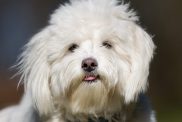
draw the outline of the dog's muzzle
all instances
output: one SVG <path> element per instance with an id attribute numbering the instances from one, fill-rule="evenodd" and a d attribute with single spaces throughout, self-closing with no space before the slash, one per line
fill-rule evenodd
<path id="1" fill-rule="evenodd" d="M 85 76 L 83 80 L 83 81 L 92 82 L 96 81 L 99 77 L 99 76 L 96 72 L 95 74 L 95 70 L 98 68 L 98 64 L 97 61 L 93 58 L 87 58 L 82 61 L 82 65 L 81 66 L 84 72 L 85 72 Z"/>

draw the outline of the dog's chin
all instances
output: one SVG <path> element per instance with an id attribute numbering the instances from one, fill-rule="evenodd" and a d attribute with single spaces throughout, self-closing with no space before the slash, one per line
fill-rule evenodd
<path id="1" fill-rule="evenodd" d="M 70 108 L 73 113 L 95 113 L 95 112 L 100 110 L 101 108 L 102 110 L 105 105 L 105 101 L 107 101 L 107 91 L 101 81 L 97 79 L 98 80 L 85 80 L 79 85 L 77 89 L 74 90 L 71 95 L 69 100 L 70 104 Z"/>
<path id="2" fill-rule="evenodd" d="M 109 104 L 112 104 L 111 101 L 112 98 L 114 102 L 116 101 L 116 98 L 114 97 L 120 98 L 117 96 L 112 94 L 115 94 L 115 88 L 108 88 L 106 81 L 103 81 L 104 78 L 98 74 L 85 74 L 82 78 L 82 80 L 78 82 L 76 86 L 76 81 L 74 82 L 74 88 L 73 85 L 69 91 L 68 101 L 69 101 L 68 105 L 71 112 L 75 114 L 81 114 L 79 113 L 88 114 L 93 114 L 100 113 L 104 111 L 105 111 Z M 119 103 L 115 103 L 117 105 L 115 106 L 120 106 Z M 117 108 L 112 108 L 115 109 L 119 109 Z"/>

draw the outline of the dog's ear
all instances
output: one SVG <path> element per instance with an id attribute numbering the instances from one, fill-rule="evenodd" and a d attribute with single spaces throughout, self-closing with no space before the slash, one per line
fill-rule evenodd
<path id="1" fill-rule="evenodd" d="M 125 86 L 123 88 L 124 92 L 123 93 L 124 99 L 125 97 L 125 102 L 128 103 L 136 99 L 139 93 L 144 92 L 146 89 L 148 84 L 147 80 L 149 72 L 149 65 L 151 60 L 153 56 L 153 52 L 155 48 L 155 46 L 150 35 L 143 29 L 139 26 L 134 24 L 132 28 L 132 34 L 130 35 L 133 35 L 132 46 L 133 44 L 132 52 L 130 56 L 131 58 L 131 63 L 130 72 L 128 76 L 128 80 L 125 82 Z"/>
<path id="2" fill-rule="evenodd" d="M 49 35 L 51 35 L 48 29 L 46 28 L 44 29 L 33 37 L 27 45 L 25 45 L 25 48 L 21 56 L 20 57 L 19 64 L 20 72 L 22 75 L 21 80 L 19 80 L 24 82 L 26 92 L 29 92 L 31 95 L 32 100 L 37 108 L 39 110 L 40 114 L 46 114 L 53 109 L 52 101 L 49 85 L 50 74 L 50 70 L 49 65 L 47 61 L 47 48 L 48 44 L 47 43 L 51 36 Z"/>

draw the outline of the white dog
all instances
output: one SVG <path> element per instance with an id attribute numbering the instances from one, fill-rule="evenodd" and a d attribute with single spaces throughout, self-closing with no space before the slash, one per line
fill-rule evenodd
<path id="1" fill-rule="evenodd" d="M 138 25 L 136 23 L 138 19 L 134 12 L 128 9 L 128 4 L 119 3 L 117 0 L 71 0 L 70 3 L 63 5 L 55 11 L 51 18 L 49 25 L 31 39 L 31 41 L 27 44 L 19 62 L 20 72 L 22 75 L 21 79 L 24 83 L 26 92 L 20 105 L 8 108 L 0 112 L 0 122 L 155 122 L 155 118 L 153 112 L 150 108 L 150 105 L 143 93 L 146 89 L 147 85 L 147 79 L 149 72 L 149 64 L 153 54 L 154 47 L 155 47 L 150 36 Z"/>

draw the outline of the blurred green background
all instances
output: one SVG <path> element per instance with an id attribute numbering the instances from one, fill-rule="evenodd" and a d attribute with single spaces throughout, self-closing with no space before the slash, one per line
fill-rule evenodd
<path id="1" fill-rule="evenodd" d="M 157 47 L 154 59 L 151 65 L 151 70 L 149 79 L 150 87 L 148 91 L 153 107 L 156 111 L 158 122 L 182 122 L 182 1 L 180 0 L 125 0 L 131 3 L 131 8 L 135 9 L 140 17 L 141 24 L 150 34 L 154 36 L 153 40 L 157 46 Z M 17 71 L 9 70 L 9 67 L 13 65 L 16 61 L 18 55 L 20 54 L 22 46 L 36 33 L 47 24 L 50 14 L 58 7 L 60 3 L 63 3 L 68 0 L 0 0 L 0 108 L 17 103 L 22 95 L 23 90 L 22 86 L 17 89 L 18 78 L 10 79 L 10 77 Z"/>

